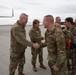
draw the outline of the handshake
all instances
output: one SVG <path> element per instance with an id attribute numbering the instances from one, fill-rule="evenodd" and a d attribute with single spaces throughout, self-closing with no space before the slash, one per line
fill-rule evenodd
<path id="1" fill-rule="evenodd" d="M 33 46 L 36 50 L 37 49 L 41 46 L 37 43 L 34 43 Z"/>

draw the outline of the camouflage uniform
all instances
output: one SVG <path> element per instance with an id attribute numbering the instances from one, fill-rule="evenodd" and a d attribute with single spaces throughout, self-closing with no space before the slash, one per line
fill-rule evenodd
<path id="1" fill-rule="evenodd" d="M 67 65 L 66 60 L 66 50 L 65 39 L 63 34 L 61 30 L 62 29 L 56 28 L 52 29 L 54 30 L 48 31 L 48 29 L 45 33 L 45 38 L 46 42 L 41 45 L 43 46 L 47 45 L 48 53 L 48 64 L 51 70 L 52 75 L 68 75 Z M 58 67 L 59 69 L 59 71 L 54 71 L 52 68 L 54 65 Z"/>
<path id="2" fill-rule="evenodd" d="M 69 72 L 71 71 L 72 73 L 72 49 L 70 49 L 71 42 L 68 41 L 71 40 L 72 42 L 73 38 L 73 35 L 71 31 L 66 29 L 63 30 L 63 31 L 65 38 L 66 42 L 65 40 L 66 45 L 67 55 L 67 65 Z M 69 44 L 69 45 L 68 46 L 68 44 Z"/>
<path id="3" fill-rule="evenodd" d="M 76 72 L 76 48 L 72 48 L 74 47 L 67 49 L 67 56 L 68 60 L 67 64 L 68 66 L 68 70 L 72 72 L 72 74 L 75 74 Z M 74 25 L 69 28 L 70 29 L 64 30 L 64 32 L 66 40 L 66 45 L 69 37 L 70 39 L 71 37 L 71 42 L 75 43 L 76 45 L 76 27 Z M 72 61 L 69 61 L 70 60 Z"/>
<path id="4" fill-rule="evenodd" d="M 54 26 L 60 29 L 61 29 L 61 25 L 60 24 L 55 22 Z"/>
<path id="5" fill-rule="evenodd" d="M 30 38 L 33 43 L 37 43 L 36 42 L 40 44 L 41 44 L 41 40 L 42 40 L 41 36 L 41 32 L 40 29 L 34 27 L 30 30 L 29 34 Z M 41 47 L 37 49 L 36 49 L 32 47 L 31 49 L 32 57 L 32 65 L 35 65 L 36 63 L 37 56 L 39 53 L 39 62 L 42 63 L 43 61 L 43 54 L 42 47 Z"/>
<path id="6" fill-rule="evenodd" d="M 73 63 L 72 61 L 73 66 L 73 70 L 72 70 L 74 75 L 75 73 L 76 75 L 76 46 L 72 51 L 72 57 Z M 74 26 L 71 26 L 69 30 L 71 31 L 74 37 L 73 40 L 73 41 L 76 45 L 76 26 L 72 25 Z"/>
<path id="7" fill-rule="evenodd" d="M 10 34 L 11 39 L 10 42 L 11 40 L 10 51 L 10 60 L 9 71 L 9 75 L 14 75 L 15 71 L 18 65 L 18 70 L 19 72 L 23 72 L 23 68 L 25 63 L 25 50 L 27 47 L 28 46 L 32 47 L 33 45 L 33 43 L 29 42 L 26 38 L 26 36 L 25 27 L 21 26 L 18 21 L 12 26 L 14 27 L 12 27 L 10 32 L 11 36 Z"/>

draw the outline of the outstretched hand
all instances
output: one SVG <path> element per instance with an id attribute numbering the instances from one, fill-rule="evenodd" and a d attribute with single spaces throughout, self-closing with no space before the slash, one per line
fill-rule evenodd
<path id="1" fill-rule="evenodd" d="M 41 46 L 37 43 L 34 43 L 33 46 L 36 50 L 37 49 Z"/>
<path id="2" fill-rule="evenodd" d="M 54 71 L 59 71 L 59 68 L 54 65 L 52 68 Z"/>

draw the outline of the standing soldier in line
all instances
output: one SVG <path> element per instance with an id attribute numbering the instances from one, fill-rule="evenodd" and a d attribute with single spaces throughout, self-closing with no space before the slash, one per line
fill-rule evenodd
<path id="1" fill-rule="evenodd" d="M 69 17 L 65 19 L 65 24 L 67 28 L 68 31 L 71 31 L 72 35 L 71 33 L 72 37 L 71 44 L 69 53 L 71 54 L 69 56 L 72 60 L 72 68 L 71 72 L 72 70 L 72 75 L 76 75 L 76 26 L 73 25 L 73 18 L 71 17 Z M 69 63 L 68 62 L 68 64 L 69 64 Z"/>
<path id="2" fill-rule="evenodd" d="M 47 46 L 48 52 L 48 64 L 50 68 L 51 72 L 52 75 L 68 75 L 68 72 L 66 58 L 66 47 L 64 35 L 61 29 L 54 27 L 54 19 L 52 15 L 46 15 L 43 20 L 44 29 L 45 28 L 47 28 L 47 31 L 45 33 L 45 43 L 42 43 L 42 46 Z"/>
<path id="3" fill-rule="evenodd" d="M 37 48 L 39 48 L 39 46 L 36 42 L 35 44 L 27 40 L 26 37 L 25 27 L 28 20 L 28 15 L 24 13 L 22 13 L 19 18 L 19 19 L 12 27 L 10 32 L 11 36 L 10 34 L 11 38 L 11 42 L 10 49 L 10 60 L 9 71 L 9 75 L 14 75 L 15 73 L 15 71 L 18 65 L 18 75 L 25 75 L 23 72 L 23 70 L 25 62 L 25 48 L 26 50 L 27 46 Z"/>
<path id="4" fill-rule="evenodd" d="M 44 37 L 41 36 L 41 31 L 39 27 L 39 22 L 40 24 L 39 20 L 35 19 L 33 22 L 33 26 L 29 33 L 30 38 L 33 43 L 34 43 L 38 42 L 36 43 L 41 44 L 41 41 L 44 40 Z M 42 47 L 41 47 L 36 50 L 36 49 L 32 47 L 31 50 L 32 55 L 32 59 L 33 71 L 37 72 L 35 71 L 37 71 L 36 64 L 37 55 L 39 54 L 39 58 L 40 66 L 41 68 L 46 69 L 46 68 L 43 64 L 43 52 Z"/>
<path id="5" fill-rule="evenodd" d="M 61 25 L 60 24 L 61 20 L 60 17 L 56 17 L 56 21 L 54 25 L 56 25 L 54 26 L 58 28 L 61 29 Z"/>
<path id="6" fill-rule="evenodd" d="M 66 42 L 65 40 L 66 45 L 67 55 L 67 66 L 69 71 L 69 75 L 72 73 L 72 50 L 70 49 L 71 43 L 73 39 L 73 35 L 71 31 L 69 30 L 70 26 L 70 25 L 67 26 L 66 20 L 65 23 L 66 29 L 63 29 L 63 31 L 65 38 Z"/>

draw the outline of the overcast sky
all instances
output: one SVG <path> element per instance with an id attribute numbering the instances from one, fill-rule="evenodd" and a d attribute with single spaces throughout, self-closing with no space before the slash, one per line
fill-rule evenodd
<path id="1" fill-rule="evenodd" d="M 3 15 L 11 15 L 11 9 L 14 9 L 14 14 L 15 14 L 13 18 L 0 18 L 0 24 L 10 24 L 8 23 L 12 24 L 17 20 L 20 14 L 20 13 L 24 12 L 29 15 L 29 22 L 31 22 L 35 19 L 39 19 L 42 23 L 43 16 L 48 15 L 46 14 L 50 14 L 54 16 L 55 19 L 56 16 L 60 16 L 62 21 L 64 21 L 65 18 L 71 16 L 69 17 L 73 17 L 75 20 L 76 16 L 76 0 L 0 0 L 0 16 Z"/>

